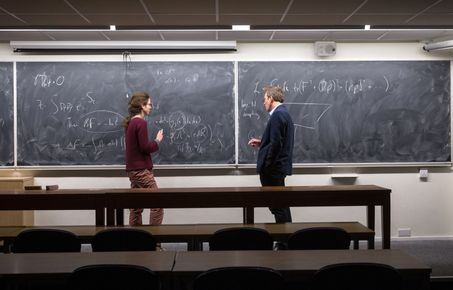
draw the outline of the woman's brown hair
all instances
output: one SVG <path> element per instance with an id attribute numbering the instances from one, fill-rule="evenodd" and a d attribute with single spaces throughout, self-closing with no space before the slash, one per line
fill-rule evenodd
<path id="1" fill-rule="evenodd" d="M 123 128 L 127 128 L 132 117 L 141 113 L 142 111 L 142 105 L 146 105 L 150 97 L 146 92 L 140 91 L 134 93 L 128 103 L 128 116 L 124 119 L 123 124 Z"/>

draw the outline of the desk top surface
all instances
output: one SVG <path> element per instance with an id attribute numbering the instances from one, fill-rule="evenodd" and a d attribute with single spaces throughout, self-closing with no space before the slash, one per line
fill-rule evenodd
<path id="1" fill-rule="evenodd" d="M 163 192 L 167 193 L 171 192 L 190 193 L 245 193 L 252 192 L 250 193 L 259 192 L 261 193 L 266 192 L 280 192 L 278 193 L 287 192 L 359 192 L 363 191 L 370 192 L 390 192 L 390 189 L 374 185 L 319 185 L 315 186 L 252 186 L 230 187 L 199 187 L 177 188 L 160 188 L 151 190 L 149 189 L 105 189 L 108 194 L 120 194 L 124 192 Z"/>
<path id="2" fill-rule="evenodd" d="M 161 272 L 171 272 L 173 267 L 176 252 L 167 251 L 163 252 L 100 252 L 78 253 L 37 253 L 15 254 L 4 254 L 0 255 L 0 275 L 15 275 L 19 274 L 23 275 L 40 274 L 66 274 L 70 273 L 77 268 L 85 265 L 98 264 L 131 264 L 144 266 L 154 271 Z"/>
<path id="3" fill-rule="evenodd" d="M 57 253 L 9 254 L 0 255 L 0 276 L 16 275 L 57 274 L 68 274 L 79 267 L 92 264 L 133 264 L 143 266 L 157 272 L 174 272 L 192 274 L 219 267 L 238 266 L 257 266 L 268 267 L 286 273 L 297 273 L 310 275 L 324 266 L 336 263 L 359 262 L 371 262 L 388 264 L 396 268 L 404 275 L 422 275 L 429 276 L 432 268 L 399 250 L 328 250 L 326 251 L 230 251 L 176 252 L 121 252 Z"/>
<path id="4" fill-rule="evenodd" d="M 140 226 L 123 226 L 126 228 L 135 228 L 147 231 L 157 236 L 162 235 L 172 236 L 191 235 L 203 235 L 210 236 L 216 231 L 221 229 L 235 227 L 249 227 L 265 229 L 271 234 L 288 234 L 304 228 L 319 227 L 319 226 L 328 227 L 340 227 L 345 229 L 350 233 L 375 234 L 372 230 L 363 225 L 358 222 L 313 222 L 309 223 L 286 223 L 282 224 L 270 223 L 242 224 L 170 224 L 166 224 L 155 226 L 146 225 Z M 118 227 L 98 226 L 38 226 L 35 228 L 49 228 L 66 230 L 74 233 L 80 237 L 92 237 L 98 232 L 110 228 L 116 228 Z M 21 231 L 33 227 L 21 226 L 13 226 L 5 227 L 0 227 L 0 238 L 13 238 L 18 235 Z"/>
<path id="5" fill-rule="evenodd" d="M 141 189 L 121 188 L 117 189 L 113 188 L 107 188 L 91 189 L 87 188 L 48 190 L 0 190 L 0 197 L 3 195 L 50 195 L 54 196 L 59 195 L 84 195 L 86 194 L 95 195 L 133 193 L 150 193 L 154 192 L 159 193 L 190 193 L 194 194 L 199 193 L 238 193 L 242 194 L 247 193 L 259 193 L 272 192 L 286 193 L 297 192 L 295 193 L 304 192 L 328 193 L 335 192 L 366 192 L 391 193 L 390 189 L 374 185 L 321 185 L 317 186 L 257 186 L 251 187 L 247 186 L 241 187 L 200 187 L 178 188 Z"/>
<path id="6" fill-rule="evenodd" d="M 86 195 L 93 196 L 93 197 L 97 196 L 101 196 L 105 195 L 106 191 L 105 189 L 59 189 L 57 190 L 0 190 L 0 198 L 15 195 L 19 197 L 26 196 L 62 196 L 81 195 L 85 196 Z"/>
<path id="7" fill-rule="evenodd" d="M 403 272 L 413 272 L 411 271 L 430 273 L 432 269 L 423 263 L 399 250 L 314 250 L 312 251 L 223 251 L 201 252 L 177 252 L 174 271 L 179 272 L 199 272 L 218 267 L 241 266 L 260 266 L 272 268 L 279 271 L 304 271 L 311 272 L 316 271 L 327 265 L 337 263 L 360 262 L 370 262 L 388 264 Z"/>

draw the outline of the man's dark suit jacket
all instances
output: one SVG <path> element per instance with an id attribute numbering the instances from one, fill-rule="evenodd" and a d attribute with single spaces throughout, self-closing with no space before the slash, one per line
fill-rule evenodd
<path id="1" fill-rule="evenodd" d="M 292 174 L 292 157 L 294 141 L 294 125 L 286 107 L 282 104 L 277 107 L 272 114 L 268 122 L 265 130 L 263 134 L 257 160 L 257 173 L 268 176 L 279 177 L 284 177 Z"/>

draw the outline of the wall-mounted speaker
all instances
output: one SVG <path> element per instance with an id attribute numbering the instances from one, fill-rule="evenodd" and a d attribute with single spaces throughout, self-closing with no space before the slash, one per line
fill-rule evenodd
<path id="1" fill-rule="evenodd" d="M 333 41 L 318 41 L 314 43 L 314 51 L 316 56 L 324 57 L 325 56 L 332 56 L 336 54 L 336 43 Z"/>

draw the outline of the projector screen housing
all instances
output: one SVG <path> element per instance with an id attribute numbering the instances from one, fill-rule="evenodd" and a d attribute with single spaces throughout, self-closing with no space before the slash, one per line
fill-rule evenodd
<path id="1" fill-rule="evenodd" d="M 147 53 L 168 52 L 183 52 L 210 51 L 215 52 L 236 51 L 236 41 L 11 41 L 10 44 L 14 52 L 33 52 L 37 53 L 54 52 L 88 52 L 92 53 L 101 52 L 143 52 Z"/>

